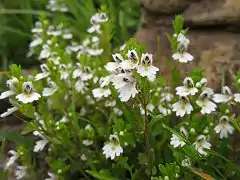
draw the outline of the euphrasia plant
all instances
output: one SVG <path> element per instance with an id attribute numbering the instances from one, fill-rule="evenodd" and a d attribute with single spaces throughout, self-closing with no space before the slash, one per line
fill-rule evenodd
<path id="1" fill-rule="evenodd" d="M 229 87 L 224 86 L 221 93 L 216 93 L 207 86 L 207 81 L 202 70 L 196 69 L 189 73 L 187 77 L 180 79 L 178 69 L 173 69 L 173 82 L 168 82 L 154 64 L 154 55 L 149 53 L 132 38 L 119 48 L 111 47 L 111 41 L 113 34 L 111 16 L 104 8 L 91 17 L 90 26 L 86 31 L 87 35 L 85 39 L 78 40 L 71 27 L 63 23 L 56 24 L 45 16 L 41 16 L 40 20 L 32 30 L 34 39 L 30 44 L 30 50 L 28 55 L 35 55 L 41 62 L 40 68 L 42 72 L 24 76 L 21 71 L 21 67 L 14 65 L 10 66 L 11 74 L 7 83 L 9 90 L 1 94 L 0 99 L 8 98 L 13 106 L 0 116 L 5 117 L 17 111 L 21 112 L 24 116 L 25 127 L 22 133 L 30 143 L 20 144 L 15 150 L 11 149 L 4 167 L 5 171 L 14 172 L 15 179 L 44 179 L 49 180 L 64 179 L 99 179 L 103 180 L 132 179 L 151 179 L 155 180 L 192 179 L 196 176 L 200 176 L 206 179 L 235 179 L 240 177 L 239 167 L 235 164 L 237 159 L 234 155 L 228 155 L 232 150 L 232 145 L 229 140 L 233 134 L 239 132 L 239 118 L 235 113 L 233 107 L 238 106 L 240 101 L 240 94 L 232 92 Z M 168 36 L 173 52 L 172 58 L 179 63 L 188 63 L 195 58 L 188 52 L 189 39 L 187 37 L 187 30 L 183 29 L 183 19 L 180 15 L 173 20 L 174 34 Z M 54 3 L 48 5 L 51 10 L 65 12 L 69 10 L 66 5 Z M 239 84 L 240 76 L 235 76 L 236 84 Z M 34 142 L 25 135 L 34 135 Z"/>

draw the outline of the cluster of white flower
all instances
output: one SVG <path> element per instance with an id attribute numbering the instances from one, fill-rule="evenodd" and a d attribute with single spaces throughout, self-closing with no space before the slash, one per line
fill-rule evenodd
<path id="1" fill-rule="evenodd" d="M 65 5 L 63 0 L 49 0 L 49 4 L 47 5 L 47 9 L 48 9 L 53 12 L 68 12 L 69 10 L 66 4 Z"/>
<path id="2" fill-rule="evenodd" d="M 129 58 L 125 60 L 121 54 L 119 53 L 113 54 L 113 56 L 114 62 L 110 62 L 105 65 L 106 70 L 111 74 L 103 79 L 105 79 L 105 83 L 104 84 L 108 85 L 111 81 L 115 88 L 119 93 L 119 97 L 122 102 L 124 102 L 128 101 L 131 97 L 134 98 L 138 92 L 136 88 L 136 82 L 137 82 L 133 75 L 134 71 L 134 70 L 143 77 L 147 77 L 149 81 L 154 81 L 155 77 L 156 79 L 156 74 L 159 69 L 156 67 L 152 65 L 153 61 L 153 55 L 148 53 L 142 54 L 141 60 L 140 62 L 139 57 L 135 49 L 131 50 L 128 50 L 127 57 Z"/>
<path id="3" fill-rule="evenodd" d="M 189 43 L 190 43 L 189 39 L 185 37 L 185 36 L 182 31 L 181 33 L 177 35 L 177 34 L 174 35 L 174 39 L 175 37 L 177 41 L 177 52 L 174 53 L 172 57 L 175 60 L 179 61 L 181 63 L 186 63 L 193 60 L 194 59 L 192 55 L 188 53 L 187 52 Z"/>
<path id="4" fill-rule="evenodd" d="M 194 96 L 195 94 L 200 93 L 199 97 L 197 98 L 196 103 L 201 109 L 201 113 L 204 114 L 209 114 L 214 111 L 215 111 L 217 107 L 216 104 L 211 101 L 213 95 L 213 91 L 211 88 L 207 87 L 206 88 L 207 80 L 204 78 L 199 82 L 195 85 L 193 81 L 190 77 L 186 77 L 183 82 L 183 86 L 177 87 L 176 89 L 177 93 L 175 94 L 179 95 L 179 101 L 173 104 L 173 111 L 175 111 L 177 116 L 181 116 L 182 117 L 186 114 L 191 114 L 192 110 L 193 112 L 193 107 L 190 102 L 189 98 L 190 96 Z"/>
<path id="5" fill-rule="evenodd" d="M 94 33 L 100 34 L 102 33 L 101 29 L 101 25 L 100 24 L 108 21 L 108 15 L 107 17 L 106 13 L 100 12 L 102 13 L 97 13 L 92 16 L 91 19 L 91 26 L 92 27 L 88 28 L 87 32 L 91 34 Z"/>

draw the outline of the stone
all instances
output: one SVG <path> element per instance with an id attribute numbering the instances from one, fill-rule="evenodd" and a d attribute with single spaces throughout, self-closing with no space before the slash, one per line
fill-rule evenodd
<path id="1" fill-rule="evenodd" d="M 143 1 L 141 22 L 141 26 L 136 35 L 137 40 L 146 46 L 149 52 L 154 53 L 155 63 L 160 68 L 160 72 L 170 80 L 172 68 L 176 66 L 176 63 L 171 59 L 172 54 L 169 43 L 166 37 L 166 33 L 172 34 L 172 21 L 175 15 L 175 12 L 180 12 L 184 15 L 186 27 L 190 27 L 187 35 L 190 40 L 189 52 L 194 56 L 194 60 L 189 63 L 180 65 L 179 67 L 183 76 L 187 74 L 193 67 L 200 67 L 204 70 L 205 74 L 209 81 L 209 85 L 216 90 L 219 90 L 223 81 L 226 85 L 230 85 L 232 77 L 240 67 L 240 32 L 238 28 L 240 20 L 240 0 L 200 0 L 202 1 L 186 0 L 181 1 L 174 0 L 164 1 L 165 5 L 162 0 Z M 175 4 L 170 7 L 171 3 Z"/>

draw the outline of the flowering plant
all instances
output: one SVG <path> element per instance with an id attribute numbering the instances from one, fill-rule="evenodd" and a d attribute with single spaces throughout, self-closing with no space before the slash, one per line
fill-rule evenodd
<path id="1" fill-rule="evenodd" d="M 25 137 L 24 143 L 20 143 L 16 149 L 9 150 L 9 156 L 6 160 L 4 168 L 6 172 L 13 172 L 16 179 L 44 179 L 48 180 L 63 179 L 99 179 L 103 180 L 130 179 L 151 179 L 155 180 L 180 179 L 193 179 L 196 175 L 206 179 L 235 179 L 240 177 L 240 169 L 236 164 L 237 158 L 232 144 L 230 140 L 234 131 L 240 131 L 239 118 L 233 109 L 240 101 L 240 93 L 232 93 L 229 87 L 224 86 L 221 94 L 217 94 L 207 86 L 207 81 L 202 70 L 195 69 L 182 79 L 178 70 L 174 68 L 172 82 L 167 81 L 161 74 L 160 70 L 154 65 L 154 55 L 147 53 L 144 47 L 137 43 L 135 39 L 131 39 L 119 48 L 113 47 L 111 43 L 113 33 L 111 15 L 107 13 L 106 9 L 102 8 L 99 12 L 95 13 L 91 18 L 86 38 L 79 41 L 71 28 L 64 23 L 56 24 L 45 16 L 41 16 L 33 31 L 33 40 L 30 44 L 30 50 L 28 55 L 36 55 L 40 61 L 41 72 L 25 76 L 18 65 L 11 65 L 11 75 L 7 83 L 9 90 L 1 94 L 0 99 L 8 98 L 13 106 L 0 116 L 5 117 L 17 111 L 21 112 L 24 117 L 18 117 L 26 123 L 21 135 Z M 182 16 L 176 16 L 173 22 L 174 36 L 167 35 L 172 46 L 173 54 L 172 58 L 179 63 L 188 63 L 195 58 L 187 52 L 190 41 L 186 36 L 188 32 L 183 29 L 183 20 Z M 48 7 L 53 11 L 68 11 L 67 6 L 60 4 L 54 5 L 50 3 Z M 235 79 L 237 84 L 240 78 L 238 74 Z M 35 138 L 26 137 L 31 133 Z"/>

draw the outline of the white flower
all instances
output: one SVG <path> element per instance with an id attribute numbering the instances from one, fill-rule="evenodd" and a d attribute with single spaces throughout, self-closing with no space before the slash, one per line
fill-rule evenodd
<path id="1" fill-rule="evenodd" d="M 42 139 L 44 140 L 40 140 L 36 141 L 36 143 L 33 150 L 35 152 L 39 152 L 43 150 L 46 145 L 47 145 L 48 141 L 47 139 Z"/>
<path id="2" fill-rule="evenodd" d="M 172 109 L 168 108 L 165 107 L 161 104 L 159 104 L 158 108 L 159 112 L 165 116 L 170 115 L 172 111 L 170 110 Z"/>
<path id="3" fill-rule="evenodd" d="M 64 29 L 63 34 L 62 35 L 63 39 L 72 39 L 73 36 L 71 32 L 71 29 Z"/>
<path id="4" fill-rule="evenodd" d="M 103 23 L 108 21 L 108 17 L 107 17 L 106 13 L 100 12 L 102 13 L 97 13 L 92 16 L 91 19 L 91 23 L 94 24 Z"/>
<path id="5" fill-rule="evenodd" d="M 116 100 L 114 99 L 110 99 L 106 101 L 105 104 L 106 107 L 114 107 L 116 104 Z"/>
<path id="6" fill-rule="evenodd" d="M 63 116 L 59 121 L 54 124 L 57 126 L 61 123 L 68 123 L 69 121 L 68 117 L 67 116 Z"/>
<path id="7" fill-rule="evenodd" d="M 161 94 L 161 101 L 170 102 L 171 102 L 174 96 L 173 95 L 170 91 L 170 87 L 165 87 L 163 92 Z"/>
<path id="8" fill-rule="evenodd" d="M 34 130 L 33 135 L 38 136 L 43 139 L 41 140 L 36 141 L 36 143 L 33 150 L 35 152 L 39 152 L 43 150 L 46 145 L 47 145 L 48 141 L 40 132 L 36 131 L 35 132 Z"/>
<path id="9" fill-rule="evenodd" d="M 0 115 L 1 118 L 8 116 L 15 112 L 19 110 L 19 108 L 15 106 L 14 107 L 8 108 L 7 111 L 1 114 Z"/>
<path id="10" fill-rule="evenodd" d="M 63 80 L 64 80 L 68 79 L 70 71 L 69 73 L 68 68 L 65 64 L 60 64 L 59 67 L 60 78 Z"/>
<path id="11" fill-rule="evenodd" d="M 35 92 L 34 93 L 34 88 L 32 82 L 24 82 L 22 86 L 23 90 L 23 93 L 20 94 L 16 96 L 16 99 L 18 99 L 18 101 L 22 102 L 26 104 L 26 103 L 30 103 L 37 100 L 41 97 L 41 95 Z"/>
<path id="12" fill-rule="evenodd" d="M 57 176 L 54 174 L 50 172 L 48 172 L 48 176 L 50 176 L 44 180 L 57 180 Z"/>
<path id="13" fill-rule="evenodd" d="M 240 102 L 240 93 L 236 93 L 238 94 L 234 94 L 234 98 L 235 102 Z"/>
<path id="14" fill-rule="evenodd" d="M 110 135 L 109 139 L 109 143 L 108 141 L 103 148 L 103 154 L 104 154 L 106 158 L 111 158 L 112 161 L 115 157 L 122 155 L 120 154 L 123 153 L 123 150 L 119 142 L 119 139 L 117 135 Z"/>
<path id="15" fill-rule="evenodd" d="M 91 125 L 89 124 L 88 123 L 85 127 L 85 130 L 90 131 L 94 130 L 93 129 Z"/>
<path id="16" fill-rule="evenodd" d="M 193 109 L 192 105 L 190 104 L 188 98 L 184 96 L 182 96 L 178 99 L 180 100 L 172 105 L 173 111 L 175 111 L 177 116 L 183 117 L 186 114 L 190 114 Z"/>
<path id="17" fill-rule="evenodd" d="M 134 78 L 132 77 L 127 73 L 123 73 L 115 76 L 112 81 L 113 83 L 113 84 L 120 94 L 119 93 L 119 97 L 122 102 L 124 102 L 128 101 L 131 97 L 134 98 L 138 92 L 135 86 L 136 86 L 136 82 Z"/>
<path id="18" fill-rule="evenodd" d="M 33 48 L 40 45 L 40 43 L 41 45 L 43 41 L 41 36 L 40 36 L 36 34 L 35 33 L 33 41 L 28 45 L 30 46 L 28 47 Z"/>
<path id="19" fill-rule="evenodd" d="M 214 111 L 215 111 L 217 107 L 216 104 L 215 104 L 211 101 L 209 99 L 210 97 L 208 93 L 206 92 L 202 92 L 199 97 L 197 101 L 196 100 L 196 104 L 200 107 L 201 107 L 201 113 L 204 114 L 209 114 Z"/>
<path id="20" fill-rule="evenodd" d="M 171 138 L 170 144 L 175 148 L 179 147 L 183 147 L 186 143 L 178 136 L 174 134 L 173 134 Z"/>
<path id="21" fill-rule="evenodd" d="M 130 60 L 125 60 L 119 64 L 121 65 L 120 66 L 124 69 L 133 69 L 137 67 L 139 63 L 139 58 L 135 49 L 133 50 L 129 50 L 127 54 L 127 55 L 129 59 Z"/>
<path id="22" fill-rule="evenodd" d="M 15 171 L 15 176 L 17 180 L 22 179 L 27 176 L 27 166 L 17 166 L 17 169 Z"/>
<path id="23" fill-rule="evenodd" d="M 205 136 L 203 135 L 199 135 L 197 138 L 197 139 L 194 143 L 196 149 L 199 153 L 203 155 L 207 155 L 207 152 L 203 150 L 208 149 L 212 148 L 211 147 L 211 144 L 207 141 Z"/>
<path id="24" fill-rule="evenodd" d="M 152 111 L 156 108 L 155 107 L 152 103 L 149 103 L 149 105 L 148 103 L 146 107 L 147 111 L 152 112 L 154 112 Z M 144 115 L 145 113 L 144 109 L 141 107 L 140 110 L 141 111 L 141 115 Z"/>
<path id="25" fill-rule="evenodd" d="M 110 89 L 106 88 L 95 88 L 97 89 L 93 89 L 92 92 L 94 97 L 96 98 L 107 97 L 111 95 L 111 93 Z"/>
<path id="26" fill-rule="evenodd" d="M 191 167 L 192 163 L 190 159 L 189 158 L 185 158 L 187 159 L 182 160 L 181 165 L 184 167 Z"/>
<path id="27" fill-rule="evenodd" d="M 81 158 L 82 161 L 86 161 L 87 159 L 86 155 L 84 154 L 82 154 L 80 158 Z"/>
<path id="28" fill-rule="evenodd" d="M 46 44 L 42 46 L 42 49 L 39 56 L 39 60 L 44 59 L 50 58 L 48 57 L 51 55 L 51 51 L 50 47 Z"/>
<path id="29" fill-rule="evenodd" d="M 77 69 L 76 68 L 73 72 L 73 78 L 75 79 L 81 76 L 82 72 L 82 68 L 81 70 L 82 67 L 80 63 L 76 63 Z"/>
<path id="30" fill-rule="evenodd" d="M 84 83 L 80 78 L 75 84 L 75 88 L 77 92 L 79 92 L 83 93 L 84 87 L 85 87 Z"/>
<path id="31" fill-rule="evenodd" d="M 124 59 L 121 54 L 117 53 L 113 54 L 112 56 L 114 60 L 114 62 L 110 62 L 105 65 L 106 70 L 110 72 L 114 72 L 117 68 L 119 68 L 121 62 L 125 60 Z"/>
<path id="32" fill-rule="evenodd" d="M 229 122 L 229 118 L 226 116 L 222 116 L 220 119 L 220 121 L 218 125 L 214 128 L 215 132 L 219 134 L 220 135 L 220 139 L 227 138 L 228 138 L 228 134 L 233 134 L 234 128 L 231 126 Z"/>
<path id="33" fill-rule="evenodd" d="M 160 70 L 156 67 L 152 65 L 153 60 L 153 56 L 152 54 L 144 53 L 146 54 L 142 54 L 141 61 L 141 65 L 137 67 L 137 72 L 143 77 L 149 77 L 147 78 L 151 81 L 155 79 L 156 78 L 152 78 L 156 76 L 157 71 L 158 71 Z"/>
<path id="34" fill-rule="evenodd" d="M 46 64 L 42 64 L 41 66 L 40 64 L 41 71 L 42 69 L 42 73 L 37 74 L 35 77 L 35 81 L 37 81 L 47 77 L 50 75 L 50 71 L 47 65 Z"/>
<path id="35" fill-rule="evenodd" d="M 104 50 L 102 49 L 94 49 L 96 48 L 92 49 L 93 48 L 87 50 L 87 51 L 89 55 L 94 56 L 98 56 L 102 54 Z"/>
<path id="36" fill-rule="evenodd" d="M 222 94 L 214 94 L 213 96 L 213 100 L 217 103 L 226 103 L 230 101 L 233 97 L 232 93 L 229 87 L 225 86 L 224 86 L 222 90 Z"/>
<path id="37" fill-rule="evenodd" d="M 186 50 L 190 42 L 188 38 L 182 33 L 180 33 L 177 38 L 178 43 L 184 46 L 185 48 Z"/>
<path id="38" fill-rule="evenodd" d="M 33 33 L 37 33 L 38 34 L 42 32 L 43 32 L 42 23 L 40 21 L 36 21 L 35 23 L 35 27 L 30 31 Z"/>
<path id="39" fill-rule="evenodd" d="M 80 76 L 83 81 L 86 81 L 92 79 L 93 75 L 93 74 L 90 67 L 85 67 L 83 72 Z"/>
<path id="40" fill-rule="evenodd" d="M 16 88 L 16 87 L 18 83 L 19 82 L 17 78 L 14 77 L 14 78 L 7 80 L 6 85 L 9 89 L 9 90 L 2 93 L 1 92 L 0 99 L 4 99 L 11 96 L 15 94 Z"/>
<path id="41" fill-rule="evenodd" d="M 56 84 L 56 83 L 50 80 L 48 80 L 48 85 L 49 87 L 43 89 L 42 95 L 46 97 L 48 96 L 52 96 L 59 88 Z"/>
<path id="42" fill-rule="evenodd" d="M 93 144 L 93 141 L 91 140 L 85 139 L 87 140 L 83 140 L 82 143 L 83 145 L 88 146 L 89 146 Z"/>
<path id="43" fill-rule="evenodd" d="M 95 32 L 99 34 L 100 34 L 103 32 L 99 29 L 102 27 L 98 24 L 94 24 L 89 28 L 88 27 L 87 32 L 91 34 Z"/>
<path id="44" fill-rule="evenodd" d="M 194 88 L 194 84 L 193 80 L 189 77 L 186 77 L 183 82 L 183 84 L 184 86 L 177 87 L 176 89 L 177 93 L 175 94 L 182 96 L 195 95 L 198 91 L 198 90 L 195 86 Z"/>
<path id="45" fill-rule="evenodd" d="M 186 63 L 192 61 L 193 60 L 193 56 L 190 54 L 186 52 L 181 53 L 177 52 L 173 54 L 172 58 L 175 60 L 177 60 L 182 63 Z"/>
<path id="46" fill-rule="evenodd" d="M 113 112 L 118 116 L 121 116 L 123 113 L 120 109 L 116 108 L 113 108 Z"/>
<path id="47" fill-rule="evenodd" d="M 9 150 L 8 153 L 11 155 L 8 159 L 4 167 L 5 170 L 9 169 L 9 167 L 11 167 L 16 161 L 19 157 L 19 153 L 13 150 Z"/>

